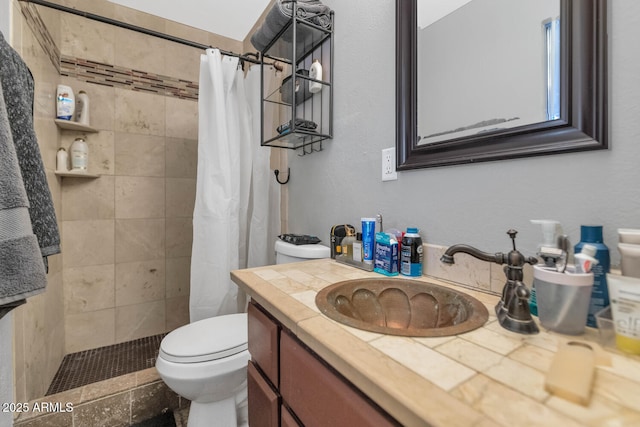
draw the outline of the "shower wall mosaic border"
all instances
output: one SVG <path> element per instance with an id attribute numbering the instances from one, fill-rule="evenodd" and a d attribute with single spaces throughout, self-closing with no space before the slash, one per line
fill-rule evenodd
<path id="1" fill-rule="evenodd" d="M 185 99 L 198 100 L 199 85 L 194 82 L 123 67 L 61 55 L 60 75 L 72 77 L 85 82 L 126 89 Z"/>
<path id="2" fill-rule="evenodd" d="M 35 6 L 30 3 L 20 2 L 21 10 L 24 17 L 39 43 L 61 76 L 68 76 L 84 82 L 137 91 L 142 91 L 175 98 L 194 100 L 198 100 L 199 83 L 176 78 L 84 59 L 61 54 L 60 50 L 57 46 Z"/>
<path id="3" fill-rule="evenodd" d="M 38 42 L 48 56 L 56 70 L 60 73 L 60 61 L 61 55 L 59 49 L 41 17 L 35 5 L 31 3 L 19 2 L 22 13 L 28 25 L 32 31 Z"/>

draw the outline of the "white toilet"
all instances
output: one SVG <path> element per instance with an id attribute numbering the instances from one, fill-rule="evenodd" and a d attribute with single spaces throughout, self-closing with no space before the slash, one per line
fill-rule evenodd
<path id="1" fill-rule="evenodd" d="M 250 358 L 247 341 L 247 313 L 240 313 L 214 317 L 197 321 L 174 330 L 162 340 L 156 364 L 157 371 L 167 386 L 175 392 L 191 401 L 188 424 L 189 427 L 225 427 L 248 426 L 247 385 L 247 364 Z M 281 264 L 330 257 L 330 248 L 322 245 L 295 245 L 278 240 L 275 244 L 276 256 L 276 263 Z"/>

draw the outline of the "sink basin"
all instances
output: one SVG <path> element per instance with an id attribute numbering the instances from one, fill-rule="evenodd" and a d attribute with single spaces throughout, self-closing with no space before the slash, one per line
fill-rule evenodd
<path id="1" fill-rule="evenodd" d="M 483 325 L 488 320 L 488 311 L 481 302 L 467 294 L 435 284 L 408 279 L 379 278 L 381 279 L 357 279 L 338 282 L 321 290 L 316 297 L 316 304 L 323 314 L 334 320 L 346 325 L 361 329 L 385 334 L 421 337 L 434 337 L 454 335 L 473 330 Z"/>

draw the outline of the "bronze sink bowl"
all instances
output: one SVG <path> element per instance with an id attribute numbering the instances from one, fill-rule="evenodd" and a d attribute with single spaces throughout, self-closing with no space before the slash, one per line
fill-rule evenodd
<path id="1" fill-rule="evenodd" d="M 354 279 L 333 284 L 321 290 L 316 297 L 316 304 L 323 314 L 336 321 L 349 326 L 369 331 L 393 335 L 421 337 L 435 337 L 455 335 L 475 329 L 483 325 L 488 319 L 488 311 L 482 303 L 471 296 L 455 290 L 434 284 L 410 279 L 376 278 L 374 279 Z"/>

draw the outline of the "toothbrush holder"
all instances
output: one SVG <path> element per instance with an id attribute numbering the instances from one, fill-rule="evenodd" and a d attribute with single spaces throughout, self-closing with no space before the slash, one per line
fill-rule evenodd
<path id="1" fill-rule="evenodd" d="M 559 272 L 552 268 L 536 265 L 534 269 L 534 277 L 533 284 L 536 290 L 539 320 L 543 327 L 556 332 L 569 335 L 578 335 L 584 332 L 589 308 L 594 278 L 593 273 L 575 273 L 574 266 L 568 266 L 564 273 Z"/>

